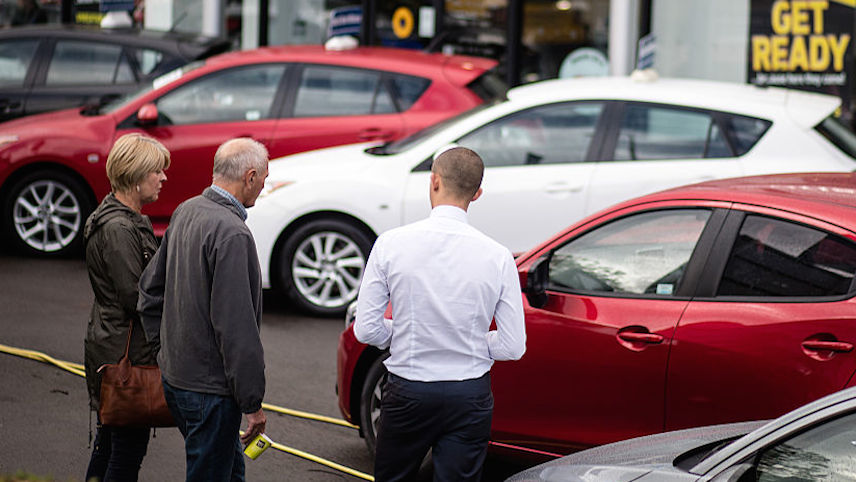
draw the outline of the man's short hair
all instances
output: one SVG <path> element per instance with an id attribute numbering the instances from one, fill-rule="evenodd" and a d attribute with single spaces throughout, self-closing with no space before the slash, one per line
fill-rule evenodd
<path id="1" fill-rule="evenodd" d="M 141 182 L 148 174 L 167 169 L 170 164 L 170 153 L 160 142 L 152 138 L 136 133 L 130 133 L 122 136 L 116 140 L 109 153 L 106 163 L 106 173 L 113 192 L 128 192 Z"/>
<path id="2" fill-rule="evenodd" d="M 224 142 L 217 150 L 214 157 L 213 180 L 223 179 L 229 181 L 239 181 L 248 170 L 255 169 L 261 172 L 266 172 L 269 154 L 265 146 L 251 138 L 236 138 Z"/>
<path id="3" fill-rule="evenodd" d="M 446 187 L 453 196 L 463 200 L 469 200 L 474 196 L 480 187 L 483 178 L 484 168 L 483 161 L 477 153 L 465 147 L 456 147 L 443 152 L 433 161 L 432 172 L 443 179 Z"/>

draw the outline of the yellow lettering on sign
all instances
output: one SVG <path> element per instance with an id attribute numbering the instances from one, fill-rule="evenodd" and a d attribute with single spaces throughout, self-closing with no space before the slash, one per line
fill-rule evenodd
<path id="1" fill-rule="evenodd" d="M 827 36 L 830 50 L 831 48 L 833 59 L 833 69 L 837 71 L 843 70 L 844 56 L 845 53 L 850 40 L 850 34 L 843 34 L 838 38 L 832 34 Z"/>
<path id="2" fill-rule="evenodd" d="M 752 48 L 753 70 L 756 71 L 769 71 L 771 66 L 770 61 L 771 52 L 770 51 L 770 40 L 768 37 L 761 35 L 754 35 L 752 38 Z"/>
<path id="3" fill-rule="evenodd" d="M 829 48 L 825 37 L 821 35 L 814 35 L 809 38 L 810 66 L 811 71 L 824 71 L 828 69 L 830 63 Z"/>
<path id="4" fill-rule="evenodd" d="M 829 5 L 827 0 L 816 0 L 809 2 L 809 6 L 813 11 L 813 18 L 814 22 L 813 33 L 818 34 L 822 34 L 824 30 L 824 12 L 828 9 Z"/>
<path id="5" fill-rule="evenodd" d="M 783 71 L 787 69 L 788 65 L 788 46 L 789 38 L 785 36 L 773 36 L 771 39 L 771 67 L 773 71 Z"/>
<path id="6" fill-rule="evenodd" d="M 793 40 L 790 53 L 790 59 L 789 70 L 793 71 L 797 68 L 807 71 L 809 68 L 807 49 L 805 41 L 805 37 L 794 37 Z"/>
<path id="7" fill-rule="evenodd" d="M 806 10 L 809 2 L 805 1 L 793 1 L 791 4 L 791 33 L 795 35 L 806 35 L 810 33 L 809 19 L 809 15 Z"/>
<path id="8" fill-rule="evenodd" d="M 780 1 L 773 4 L 771 11 L 771 23 L 774 33 L 781 35 L 789 33 L 791 29 L 791 17 L 789 13 L 790 5 L 787 1 Z"/>

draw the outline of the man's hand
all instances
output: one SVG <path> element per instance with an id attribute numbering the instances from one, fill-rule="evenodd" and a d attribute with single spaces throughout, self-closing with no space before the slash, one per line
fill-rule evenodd
<path id="1" fill-rule="evenodd" d="M 254 439 L 258 435 L 265 432 L 266 417 L 261 408 L 257 412 L 245 414 L 248 424 L 247 428 L 241 438 L 241 442 L 245 445 Z"/>

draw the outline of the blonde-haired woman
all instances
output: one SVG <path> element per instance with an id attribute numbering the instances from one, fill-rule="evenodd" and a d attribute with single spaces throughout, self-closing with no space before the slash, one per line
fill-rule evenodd
<path id="1" fill-rule="evenodd" d="M 90 282 L 95 296 L 85 339 L 85 370 L 91 410 L 98 411 L 100 388 L 100 376 L 96 370 L 103 364 L 118 362 L 124 353 L 129 328 L 133 327 L 129 355 L 132 364 L 154 365 L 157 348 L 147 343 L 136 309 L 139 276 L 157 249 L 157 243 L 150 220 L 140 212 L 144 205 L 156 201 L 166 176 L 164 171 L 170 165 L 170 153 L 159 141 L 137 134 L 126 134 L 116 141 L 108 156 L 106 171 L 112 190 L 87 220 L 84 230 L 86 261 Z M 150 428 L 110 427 L 101 425 L 100 420 L 85 480 L 110 481 L 136 481 L 149 439 Z"/>

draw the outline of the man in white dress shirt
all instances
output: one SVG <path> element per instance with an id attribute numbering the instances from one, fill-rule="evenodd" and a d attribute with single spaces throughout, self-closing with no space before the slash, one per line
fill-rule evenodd
<path id="1" fill-rule="evenodd" d="M 427 451 L 432 448 L 435 481 L 479 481 L 489 439 L 493 404 L 489 373 L 494 360 L 518 360 L 525 351 L 525 332 L 520 285 L 514 260 L 510 251 L 466 223 L 469 204 L 480 197 L 484 168 L 481 158 L 469 149 L 458 147 L 443 152 L 433 163 L 429 195 L 432 207 L 430 218 L 382 233 L 373 246 L 362 281 L 354 330 L 357 340 L 391 351 L 385 363 L 390 375 L 382 399 L 376 449 L 375 478 L 378 482 L 413 480 Z M 382 318 L 389 302 L 392 306 L 392 321 Z M 497 329 L 490 330 L 491 320 L 495 320 Z"/>

